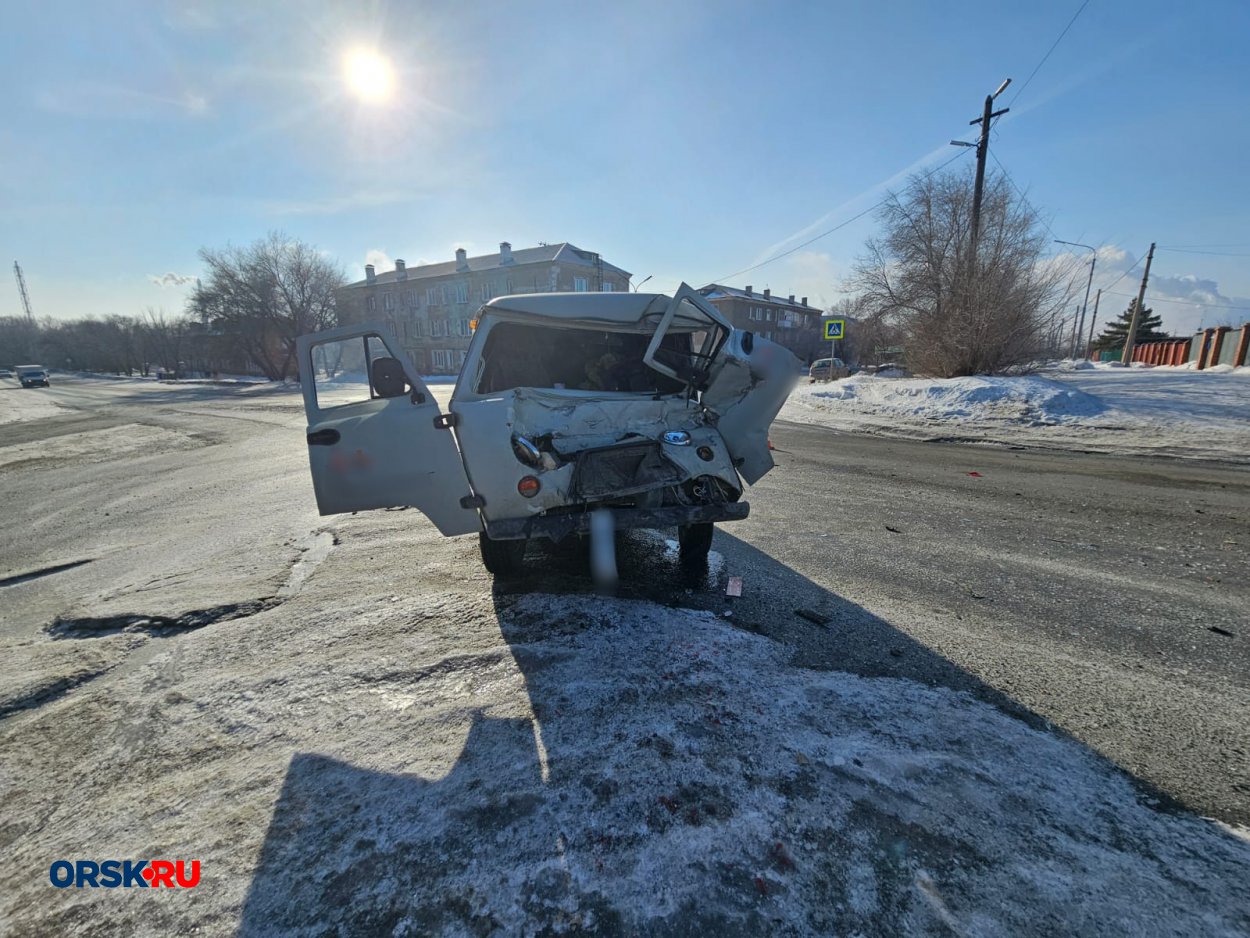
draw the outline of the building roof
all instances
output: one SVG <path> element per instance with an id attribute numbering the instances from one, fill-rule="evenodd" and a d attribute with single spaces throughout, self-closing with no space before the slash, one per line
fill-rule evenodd
<path id="1" fill-rule="evenodd" d="M 743 289 L 735 288 L 719 284 L 708 284 L 698 291 L 701 295 L 710 300 L 722 298 L 731 298 L 742 299 L 752 303 L 806 309 L 819 312 L 819 308 L 802 302 L 792 302 L 786 297 L 782 297 L 772 293 L 768 298 L 760 291 L 754 291 L 749 294 Z"/>
<path id="2" fill-rule="evenodd" d="M 471 273 L 492 270 L 505 270 L 537 263 L 569 263 L 594 267 L 595 259 L 594 253 L 579 248 L 567 242 L 512 250 L 512 263 L 501 264 L 501 252 L 467 258 L 465 268 L 460 268 L 456 259 L 438 263 L 407 267 L 401 282 L 398 271 L 393 270 L 378 272 L 372 281 L 365 279 L 347 285 L 348 288 L 371 286 L 456 275 L 458 273 Z M 603 260 L 603 271 L 619 274 L 629 278 L 630 273 Z"/>

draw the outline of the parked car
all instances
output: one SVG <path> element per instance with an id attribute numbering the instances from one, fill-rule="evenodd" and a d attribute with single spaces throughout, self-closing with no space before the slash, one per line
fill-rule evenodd
<path id="1" fill-rule="evenodd" d="M 800 364 L 786 348 L 734 327 L 685 283 L 674 295 L 631 293 L 559 293 L 496 297 L 483 307 L 446 414 L 440 408 L 390 331 L 381 324 L 349 326 L 300 337 L 297 348 L 301 372 L 314 377 L 303 386 L 310 468 L 321 515 L 400 506 L 419 508 L 445 536 L 478 534 L 483 564 L 495 575 L 517 571 L 529 539 L 602 538 L 604 511 L 611 512 L 609 529 L 677 527 L 682 561 L 705 562 L 716 523 L 747 518 L 744 490 L 773 467 L 767 430 L 797 379 Z"/>
<path id="2" fill-rule="evenodd" d="M 14 373 L 11 369 L 0 368 L 0 378 L 14 378 Z"/>
<path id="3" fill-rule="evenodd" d="M 819 380 L 833 380 L 846 377 L 850 374 L 850 370 L 840 358 L 824 358 L 814 361 L 808 372 L 810 383 Z"/>
<path id="4" fill-rule="evenodd" d="M 19 366 L 16 370 L 22 388 L 45 387 L 50 386 L 47 372 L 41 366 Z"/>

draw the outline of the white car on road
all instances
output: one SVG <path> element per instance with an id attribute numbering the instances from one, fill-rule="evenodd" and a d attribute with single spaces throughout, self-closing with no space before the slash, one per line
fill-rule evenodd
<path id="1" fill-rule="evenodd" d="M 787 349 L 733 326 L 684 283 L 674 296 L 634 293 L 556 293 L 498 297 L 483 307 L 448 409 L 443 413 L 389 329 L 379 324 L 349 326 L 303 336 L 298 341 L 311 469 L 318 507 L 322 515 L 408 505 L 425 513 L 445 536 L 478 533 L 484 564 L 494 574 L 517 570 L 529 538 L 559 539 L 593 532 L 610 511 L 608 530 L 632 527 L 677 527 L 683 561 L 706 560 L 715 523 L 747 517 L 744 483 L 754 483 L 773 467 L 767 430 L 798 377 L 798 362 Z"/>

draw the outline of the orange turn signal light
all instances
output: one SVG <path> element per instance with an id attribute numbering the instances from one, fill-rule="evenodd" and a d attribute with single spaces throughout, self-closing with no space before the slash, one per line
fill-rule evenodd
<path id="1" fill-rule="evenodd" d="M 541 490 L 541 484 L 538 478 L 528 475 L 522 478 L 518 483 L 517 490 L 523 497 L 530 498 L 534 497 Z"/>

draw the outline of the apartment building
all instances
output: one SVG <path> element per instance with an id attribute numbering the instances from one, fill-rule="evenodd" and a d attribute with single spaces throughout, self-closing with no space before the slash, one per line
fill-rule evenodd
<path id="1" fill-rule="evenodd" d="M 456 249 L 454 260 L 408 268 L 403 260 L 395 260 L 395 270 L 379 272 L 367 264 L 365 279 L 340 288 L 336 294 L 340 324 L 382 320 L 392 328 L 422 374 L 457 374 L 466 354 L 472 333 L 470 324 L 480 306 L 494 297 L 518 293 L 608 291 L 628 291 L 631 273 L 604 261 L 600 255 L 565 242 L 515 250 L 509 242 L 502 242 L 498 253 L 469 257 L 464 249 Z"/>
<path id="2" fill-rule="evenodd" d="M 772 295 L 770 288 L 757 293 L 750 284 L 742 289 L 716 284 L 710 284 L 700 289 L 700 293 L 737 328 L 751 331 L 788 348 L 805 361 L 821 351 L 827 356 L 829 347 L 820 338 L 821 309 L 808 305 L 808 297 L 802 297 L 798 302 L 793 294 L 785 298 Z"/>

